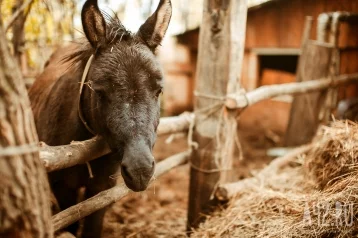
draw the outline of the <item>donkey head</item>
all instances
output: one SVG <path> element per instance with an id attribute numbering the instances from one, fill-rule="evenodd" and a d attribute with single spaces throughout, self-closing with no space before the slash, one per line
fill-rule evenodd
<path id="1" fill-rule="evenodd" d="M 149 17 L 136 34 L 132 34 L 125 29 L 118 19 L 110 17 L 98 9 L 97 0 L 87 0 L 82 10 L 82 22 L 84 31 L 92 50 L 94 57 L 86 80 L 91 84 L 92 93 L 91 100 L 91 117 L 94 122 L 93 128 L 106 139 L 113 152 L 119 152 L 121 159 L 121 174 L 127 186 L 134 191 L 141 191 L 146 189 L 154 171 L 155 162 L 152 153 L 152 149 L 156 139 L 156 132 L 160 115 L 160 103 L 158 98 L 162 91 L 162 72 L 159 64 L 154 54 L 155 50 L 161 42 L 169 25 L 172 9 L 170 0 L 160 0 L 157 10 Z"/>

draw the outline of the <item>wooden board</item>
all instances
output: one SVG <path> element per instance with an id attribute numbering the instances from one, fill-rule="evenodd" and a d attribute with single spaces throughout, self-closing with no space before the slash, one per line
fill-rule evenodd
<path id="1" fill-rule="evenodd" d="M 326 92 L 319 92 L 295 97 L 292 106 L 285 141 L 286 146 L 297 146 L 310 142 L 314 135 L 319 125 L 319 113 L 323 102 L 324 96 Z M 323 78 L 329 76 L 329 68 L 333 51 L 333 46 L 327 44 L 324 46 L 314 41 L 308 41 L 304 46 L 299 62 L 297 77 L 297 82 Z"/>

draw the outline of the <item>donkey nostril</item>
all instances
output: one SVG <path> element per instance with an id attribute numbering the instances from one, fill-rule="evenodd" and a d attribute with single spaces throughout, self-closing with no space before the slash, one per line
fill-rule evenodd
<path id="1" fill-rule="evenodd" d="M 154 160 L 152 163 L 152 168 L 154 168 L 155 164 Z"/>
<path id="2" fill-rule="evenodd" d="M 127 167 L 124 165 L 122 165 L 122 170 L 123 176 L 129 179 L 130 180 L 132 180 L 132 178 L 129 172 L 128 171 Z"/>

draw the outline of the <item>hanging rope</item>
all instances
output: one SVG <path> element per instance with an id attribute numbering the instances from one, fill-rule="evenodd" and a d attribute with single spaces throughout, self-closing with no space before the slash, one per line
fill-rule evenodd
<path id="1" fill-rule="evenodd" d="M 82 122 L 86 128 L 91 134 L 96 135 L 96 134 L 89 126 L 87 122 L 84 118 L 82 111 L 81 104 L 81 98 L 83 90 L 84 84 L 85 86 L 85 81 L 87 77 L 90 67 L 94 57 L 94 55 L 91 55 L 89 59 L 86 64 L 82 77 L 80 85 L 79 95 L 78 106 L 78 114 Z"/>
<path id="2" fill-rule="evenodd" d="M 221 151 L 221 146 L 220 142 L 221 130 L 223 129 L 222 125 L 224 120 L 225 100 L 226 98 L 223 96 L 219 96 L 207 94 L 196 91 L 194 91 L 194 96 L 220 101 L 216 103 L 195 111 L 196 115 L 200 114 L 201 119 L 204 120 L 211 116 L 213 114 L 221 111 L 219 118 L 219 122 L 217 127 L 216 138 L 218 150 Z M 215 155 L 215 163 L 218 168 L 214 169 L 204 169 L 197 166 L 193 163 L 191 159 L 189 159 L 189 163 L 192 168 L 197 171 L 204 173 L 216 173 L 224 171 L 228 171 L 232 170 L 232 168 L 224 166 L 219 163 L 218 157 L 219 156 Z M 193 134 L 195 126 L 195 120 L 193 120 L 190 125 L 189 129 L 188 138 L 188 144 L 191 150 L 196 150 L 199 148 L 199 144 L 193 140 Z"/>
<path id="3" fill-rule="evenodd" d="M 82 111 L 81 104 L 81 98 L 83 90 L 84 84 L 85 86 L 85 81 L 87 77 L 90 67 L 94 57 L 92 54 L 86 64 L 82 77 L 80 87 L 79 93 L 78 108 L 78 114 L 82 122 L 86 128 L 91 134 L 96 135 L 96 134 L 89 126 L 87 122 L 84 118 Z M 94 177 L 93 174 L 91 166 L 89 162 L 86 162 L 87 168 L 89 173 L 89 177 L 92 178 Z"/>

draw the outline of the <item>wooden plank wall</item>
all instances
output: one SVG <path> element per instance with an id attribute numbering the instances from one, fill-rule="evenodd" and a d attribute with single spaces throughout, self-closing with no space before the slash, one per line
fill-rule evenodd
<path id="1" fill-rule="evenodd" d="M 275 1 L 260 8 L 251 10 L 248 15 L 248 20 L 246 40 L 246 48 L 258 48 L 272 47 L 279 48 L 299 48 L 301 44 L 302 33 L 303 29 L 305 16 L 311 16 L 316 20 L 319 14 L 324 12 L 343 11 L 358 12 L 358 1 L 354 0 L 292 0 L 288 1 Z M 313 25 L 312 34 L 314 40 L 315 38 L 317 25 L 315 20 Z"/>
<path id="2" fill-rule="evenodd" d="M 260 75 L 258 69 L 260 62 L 252 59 L 258 56 L 252 52 L 252 48 L 300 48 L 305 19 L 306 16 L 312 16 L 314 20 L 310 39 L 316 39 L 317 17 L 323 12 L 346 11 L 358 13 L 358 0 L 295 0 L 283 1 L 274 1 L 263 6 L 249 11 L 247 25 L 246 44 L 243 74 L 243 86 L 250 91 L 259 85 Z M 339 44 L 340 48 L 354 47 L 358 47 L 358 24 L 355 25 L 343 23 L 340 27 L 340 32 Z M 341 51 L 341 59 L 340 74 L 358 72 L 358 49 L 353 49 Z M 340 89 L 340 98 L 346 98 L 358 95 L 358 84 Z"/>

